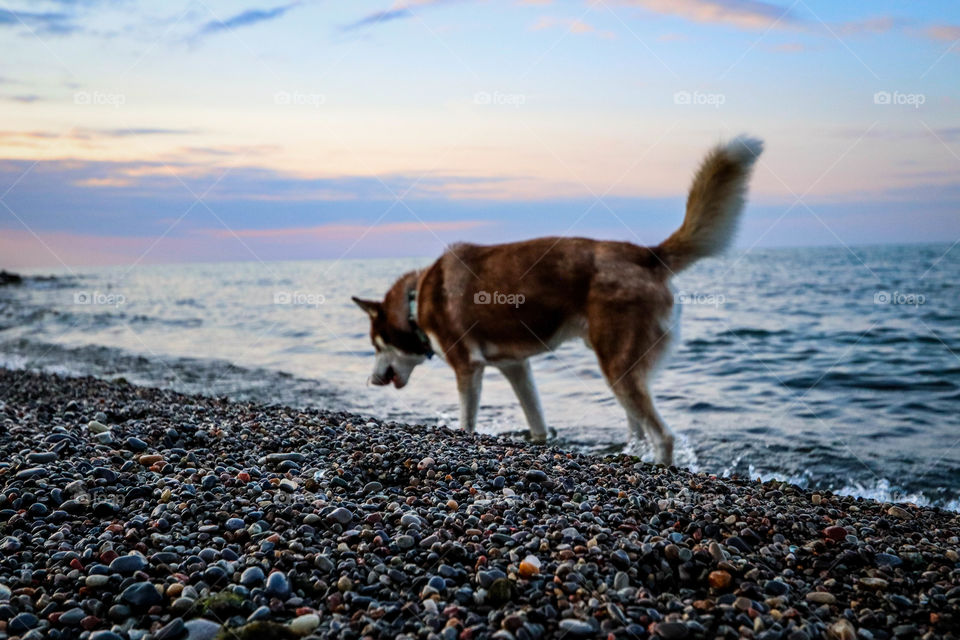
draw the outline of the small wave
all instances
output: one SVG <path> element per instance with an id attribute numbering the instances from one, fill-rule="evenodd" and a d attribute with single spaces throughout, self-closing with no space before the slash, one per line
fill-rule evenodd
<path id="1" fill-rule="evenodd" d="M 134 384 L 164 387 L 183 393 L 213 396 L 225 396 L 238 400 L 247 400 L 298 407 L 311 406 L 327 409 L 352 411 L 356 409 L 349 401 L 350 395 L 323 381 L 295 377 L 286 372 L 263 368 L 246 368 L 226 361 L 211 359 L 164 357 L 145 357 L 114 348 L 94 345 L 74 347 L 22 339 L 0 342 L 0 366 L 16 370 L 34 370 L 76 377 L 89 375 L 107 379 L 123 378 Z"/>
<path id="2" fill-rule="evenodd" d="M 912 503 L 921 506 L 936 506 L 954 511 L 960 510 L 960 496 L 950 497 L 949 496 L 932 499 L 922 493 L 910 492 L 894 485 L 887 479 L 880 478 L 874 483 L 849 482 L 834 492 L 838 494 L 875 500 L 879 502 L 903 502 Z M 942 489 L 937 492 L 944 493 Z"/>
<path id="3" fill-rule="evenodd" d="M 126 321 L 137 324 L 153 324 L 163 326 L 182 328 L 195 328 L 203 325 L 203 320 L 200 318 L 162 318 L 141 314 L 131 316 L 121 313 L 110 316 L 109 321 L 114 321 L 121 322 Z"/>
<path id="4" fill-rule="evenodd" d="M 846 480 L 837 488 L 829 483 L 825 483 L 808 470 L 793 473 L 761 469 L 752 464 L 748 464 L 747 477 L 752 480 L 786 482 L 808 490 L 815 490 L 819 487 L 837 494 L 889 503 L 911 503 L 921 506 L 932 506 L 960 512 L 960 495 L 952 493 L 947 488 L 940 488 L 933 491 L 934 497 L 922 492 L 910 491 L 896 485 L 885 478 L 877 478 L 872 482 L 865 482 L 853 479 Z M 739 474 L 738 470 L 742 462 L 742 455 L 721 471 L 721 477 L 728 477 Z"/>
<path id="5" fill-rule="evenodd" d="M 777 330 L 770 330 L 758 328 L 740 328 L 736 329 L 729 329 L 716 334 L 721 337 L 729 336 L 739 338 L 763 338 L 790 335 L 792 332 L 783 329 Z"/>
<path id="6" fill-rule="evenodd" d="M 862 389 L 878 391 L 914 391 L 918 390 L 937 391 L 948 391 L 956 389 L 957 385 L 950 381 L 937 379 L 922 379 L 899 377 L 879 376 L 832 371 L 822 375 L 817 375 L 814 371 L 807 375 L 793 377 L 783 380 L 782 384 L 790 388 L 806 390 L 814 388 L 845 388 Z"/>
<path id="7" fill-rule="evenodd" d="M 674 465 L 681 467 L 685 467 L 696 473 L 700 471 L 700 466 L 696 451 L 690 439 L 684 433 L 676 433 L 675 437 L 674 450 Z M 631 438 L 629 442 L 622 448 L 621 454 L 638 457 L 645 462 L 655 462 L 655 452 L 652 445 L 648 440 Z"/>
<path id="8" fill-rule="evenodd" d="M 734 412 L 739 410 L 734 407 L 729 407 L 717 405 L 704 401 L 699 401 L 692 404 L 688 407 L 688 410 L 694 412 Z"/>

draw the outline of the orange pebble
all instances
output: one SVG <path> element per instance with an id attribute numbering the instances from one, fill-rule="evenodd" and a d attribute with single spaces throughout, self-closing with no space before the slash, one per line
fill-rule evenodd
<path id="1" fill-rule="evenodd" d="M 710 572 L 708 578 L 709 586 L 715 589 L 724 589 L 728 587 L 732 581 L 732 577 L 727 571 L 720 570 Z"/>
<path id="2" fill-rule="evenodd" d="M 538 558 L 532 555 L 528 555 L 519 565 L 518 572 L 521 577 L 528 578 L 539 574 L 541 564 Z"/>

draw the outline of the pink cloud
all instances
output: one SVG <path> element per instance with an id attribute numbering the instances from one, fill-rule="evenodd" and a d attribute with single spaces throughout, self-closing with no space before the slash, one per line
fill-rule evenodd
<path id="1" fill-rule="evenodd" d="M 568 19 L 549 17 L 545 16 L 540 18 L 530 29 L 535 31 L 558 27 L 565 27 L 571 34 L 593 34 L 603 38 L 610 39 L 614 38 L 615 34 L 610 31 L 597 29 L 592 25 L 580 19 Z"/>
<path id="2" fill-rule="evenodd" d="M 375 225 L 351 224 L 330 224 L 307 227 L 274 228 L 270 229 L 215 230 L 203 231 L 216 237 L 225 238 L 235 237 L 278 240 L 287 239 L 302 240 L 306 238 L 317 239 L 346 239 L 368 235 L 427 233 L 433 233 L 470 230 L 490 223 L 485 221 L 475 220 L 424 222 L 415 221 Z"/>
<path id="3" fill-rule="evenodd" d="M 679 16 L 696 22 L 728 24 L 745 29 L 766 29 L 778 21 L 787 22 L 792 20 L 788 11 L 784 7 L 757 0 L 627 0 L 626 4 L 642 7 L 657 13 Z"/>
<path id="4" fill-rule="evenodd" d="M 263 229 L 194 229 L 183 235 L 117 236 L 59 232 L 34 232 L 24 229 L 3 229 L 0 233 L 0 255 L 3 259 L 2 267 L 16 269 L 38 267 L 72 268 L 86 266 L 257 260 L 321 259 L 371 255 L 408 255 L 412 252 L 424 255 L 438 254 L 448 242 L 460 238 L 448 237 L 442 240 L 438 235 L 467 231 L 491 224 L 485 221 L 465 220 L 430 222 L 401 222 L 370 226 L 359 224 L 332 224 L 309 227 Z"/>
<path id="5" fill-rule="evenodd" d="M 943 41 L 953 41 L 960 40 L 960 26 L 943 24 L 938 25 L 933 25 L 926 30 L 926 35 L 933 39 Z"/>

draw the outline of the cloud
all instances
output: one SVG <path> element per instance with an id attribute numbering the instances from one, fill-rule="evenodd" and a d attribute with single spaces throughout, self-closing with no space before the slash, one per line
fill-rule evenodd
<path id="1" fill-rule="evenodd" d="M 491 221 L 477 220 L 456 220 L 424 222 L 416 221 L 371 225 L 339 223 L 300 227 L 284 227 L 276 228 L 231 230 L 223 229 L 203 230 L 199 232 L 222 238 L 230 238 L 235 237 L 277 241 L 286 239 L 299 242 L 309 239 L 322 239 L 327 240 L 346 239 L 369 234 L 389 234 L 432 233 L 466 231 L 491 224 Z"/>
<path id="2" fill-rule="evenodd" d="M 726 24 L 745 29 L 765 29 L 778 22 L 785 23 L 792 23 L 798 20 L 791 10 L 778 5 L 758 0 L 627 0 L 626 4 L 642 7 L 656 13 L 679 16 L 696 22 Z"/>
<path id="3" fill-rule="evenodd" d="M 545 16 L 540 18 L 530 29 L 534 31 L 559 27 L 566 28 L 571 34 L 592 34 L 604 38 L 611 39 L 615 37 L 614 33 L 610 31 L 600 30 L 580 19 L 569 19 L 549 17 Z"/>
<path id="4" fill-rule="evenodd" d="M 860 20 L 850 21 L 839 23 L 834 27 L 837 32 L 842 35 L 871 34 L 883 34 L 888 32 L 895 28 L 906 24 L 906 21 L 889 16 L 879 16 Z"/>
<path id="5" fill-rule="evenodd" d="M 83 128 L 73 128 L 63 132 L 32 130 L 19 131 L 9 130 L 0 130 L 0 144 L 9 146 L 28 147 L 44 147 L 52 140 L 69 141 L 86 144 L 104 140 L 133 137 L 163 135 L 187 135 L 200 133 L 200 130 L 161 128 L 137 128 L 129 129 L 125 128 L 109 129 Z M 29 103 L 43 98 L 31 96 L 14 96 L 7 99 Z"/>
<path id="6" fill-rule="evenodd" d="M 807 45 L 799 42 L 787 42 L 766 47 L 767 50 L 785 53 L 797 53 L 807 51 Z"/>
<path id="7" fill-rule="evenodd" d="M 44 99 L 43 97 L 35 94 L 27 94 L 25 95 L 17 95 L 5 96 L 5 100 L 6 99 L 10 101 L 19 102 L 24 104 L 28 104 L 40 101 Z"/>
<path id="8" fill-rule="evenodd" d="M 945 24 L 940 24 L 938 25 L 933 25 L 926 29 L 925 33 L 929 38 L 940 41 L 949 41 L 951 42 L 960 40 L 960 26 Z"/>
<path id="9" fill-rule="evenodd" d="M 291 9 L 299 5 L 299 1 L 266 9 L 251 9 L 232 16 L 224 20 L 214 19 L 204 24 L 193 37 L 197 38 L 217 33 L 226 30 L 234 30 L 241 27 L 248 26 L 280 18 Z"/>
<path id="10" fill-rule="evenodd" d="M 409 8 L 404 7 L 396 9 L 373 12 L 362 18 L 341 28 L 342 31 L 351 31 L 366 27 L 399 19 L 410 18 L 413 14 Z"/>
<path id="11" fill-rule="evenodd" d="M 688 35 L 679 33 L 669 32 L 659 35 L 657 38 L 658 41 L 666 42 L 681 41 L 686 41 L 690 39 Z"/>
<path id="12" fill-rule="evenodd" d="M 45 12 L 15 11 L 7 9 L 0 9 L 0 27 L 13 27 L 24 26 L 35 32 L 54 35 L 64 35 L 73 33 L 79 30 L 79 26 L 74 23 L 71 15 L 60 12 Z"/>
<path id="13" fill-rule="evenodd" d="M 406 2 L 397 2 L 388 9 L 372 12 L 359 19 L 354 22 L 342 26 L 340 30 L 345 32 L 352 31 L 385 23 L 392 21 L 415 17 L 413 7 L 424 7 L 432 5 L 445 4 L 455 0 L 410 0 Z"/>
<path id="14" fill-rule="evenodd" d="M 118 129 L 83 129 L 78 131 L 82 133 L 106 137 L 129 137 L 155 135 L 186 135 L 198 133 L 198 130 L 186 129 L 154 128 L 139 128 L 127 129 L 122 128 Z"/>

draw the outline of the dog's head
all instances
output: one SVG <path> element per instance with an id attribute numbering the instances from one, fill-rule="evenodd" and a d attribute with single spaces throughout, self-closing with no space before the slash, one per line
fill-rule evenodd
<path id="1" fill-rule="evenodd" d="M 408 293 L 410 289 L 409 279 L 416 277 L 412 274 L 407 274 L 390 289 L 383 301 L 364 300 L 353 296 L 353 301 L 369 315 L 371 323 L 370 328 L 370 336 L 376 355 L 373 373 L 369 380 L 373 385 L 383 386 L 392 383 L 398 390 L 406 385 L 414 368 L 430 356 L 431 351 L 422 334 L 410 320 L 410 307 Z"/>

